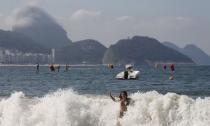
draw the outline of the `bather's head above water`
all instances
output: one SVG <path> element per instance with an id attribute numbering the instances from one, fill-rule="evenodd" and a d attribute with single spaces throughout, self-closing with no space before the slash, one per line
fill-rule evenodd
<path id="1" fill-rule="evenodd" d="M 122 99 L 127 99 L 128 95 L 127 96 L 127 91 L 121 91 L 119 98 Z"/>

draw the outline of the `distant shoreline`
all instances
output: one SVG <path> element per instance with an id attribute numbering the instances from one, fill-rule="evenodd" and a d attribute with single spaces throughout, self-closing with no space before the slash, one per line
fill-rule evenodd
<path id="1" fill-rule="evenodd" d="M 151 65 L 151 64 L 148 66 L 153 66 L 155 67 L 157 65 L 160 67 L 160 66 L 165 65 L 174 64 L 178 66 L 210 66 L 208 65 L 199 65 L 191 63 L 156 63 L 158 64 L 155 64 Z M 0 67 L 11 67 L 9 66 L 14 67 L 34 67 L 38 64 L 0 64 Z M 68 64 L 71 68 L 71 66 L 74 67 L 87 67 L 102 66 L 106 66 L 109 64 Z M 44 66 L 48 67 L 50 64 L 39 64 L 39 66 Z M 63 67 L 67 66 L 65 65 L 67 64 L 56 64 L 56 63 L 53 65 L 59 65 Z M 119 65 L 120 64 L 114 66 L 125 66 L 121 64 Z M 134 66 L 143 66 L 141 65 L 137 65 L 137 64 Z"/>
<path id="2" fill-rule="evenodd" d="M 31 66 L 29 67 L 34 66 L 38 65 L 37 64 L 0 64 L 0 67 L 7 66 L 15 66 L 19 67 L 17 66 L 21 67 L 26 66 Z M 70 66 L 103 66 L 106 64 L 67 64 Z M 49 64 L 39 64 L 41 66 L 49 66 Z M 66 64 L 53 64 L 55 65 L 66 66 Z"/>

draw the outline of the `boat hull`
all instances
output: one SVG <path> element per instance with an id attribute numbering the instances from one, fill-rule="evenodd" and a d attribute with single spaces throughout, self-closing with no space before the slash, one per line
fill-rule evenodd
<path id="1" fill-rule="evenodd" d="M 125 72 L 123 71 L 121 72 L 116 75 L 116 79 L 120 79 L 124 80 L 128 79 L 129 80 L 134 80 L 139 78 L 140 71 L 138 71 L 128 72 L 128 75 L 126 79 L 125 74 Z"/>

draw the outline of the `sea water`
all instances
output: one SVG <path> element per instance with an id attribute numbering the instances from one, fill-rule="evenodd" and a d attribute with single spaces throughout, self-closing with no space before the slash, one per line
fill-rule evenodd
<path id="1" fill-rule="evenodd" d="M 2 66 L 0 69 L 0 126 L 115 126 L 119 121 L 121 126 L 208 126 L 210 123 L 210 67 L 206 66 L 176 66 L 175 69 L 174 80 L 168 80 L 169 74 L 169 70 L 163 70 L 162 68 L 142 67 L 137 67 L 141 72 L 139 80 L 117 80 L 114 78 L 117 73 L 125 69 L 122 67 L 118 67 L 111 70 L 104 66 L 83 66 L 71 67 L 69 71 L 65 71 L 63 66 L 59 72 L 50 72 L 47 67 L 40 67 L 39 73 L 36 73 L 36 68 L 29 66 Z M 125 90 L 129 92 L 129 96 L 134 102 L 134 104 L 130 105 L 124 117 L 120 119 L 118 118 L 119 112 L 119 103 L 115 103 L 108 97 L 109 91 L 113 91 L 113 95 L 117 96 L 121 90 Z"/>

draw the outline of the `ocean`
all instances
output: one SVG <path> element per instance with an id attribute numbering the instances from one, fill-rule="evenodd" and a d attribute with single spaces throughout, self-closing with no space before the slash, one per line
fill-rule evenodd
<path id="1" fill-rule="evenodd" d="M 116 80 L 115 75 L 124 70 L 123 66 L 112 69 L 109 69 L 106 66 L 98 65 L 94 66 L 71 66 L 69 71 L 65 71 L 65 67 L 61 67 L 60 72 L 50 72 L 47 66 L 41 66 L 38 74 L 34 66 L 0 66 L 0 126 L 116 126 L 117 122 L 120 122 L 121 126 L 209 126 L 210 122 L 210 66 L 175 66 L 174 80 L 169 80 L 169 69 L 165 70 L 159 68 L 136 66 L 135 69 L 140 70 L 140 78 L 137 80 Z M 128 91 L 130 97 L 134 102 L 134 104 L 130 105 L 124 117 L 118 120 L 119 108 L 119 103 L 113 102 L 109 97 L 110 90 L 117 97 L 122 90 Z"/>

